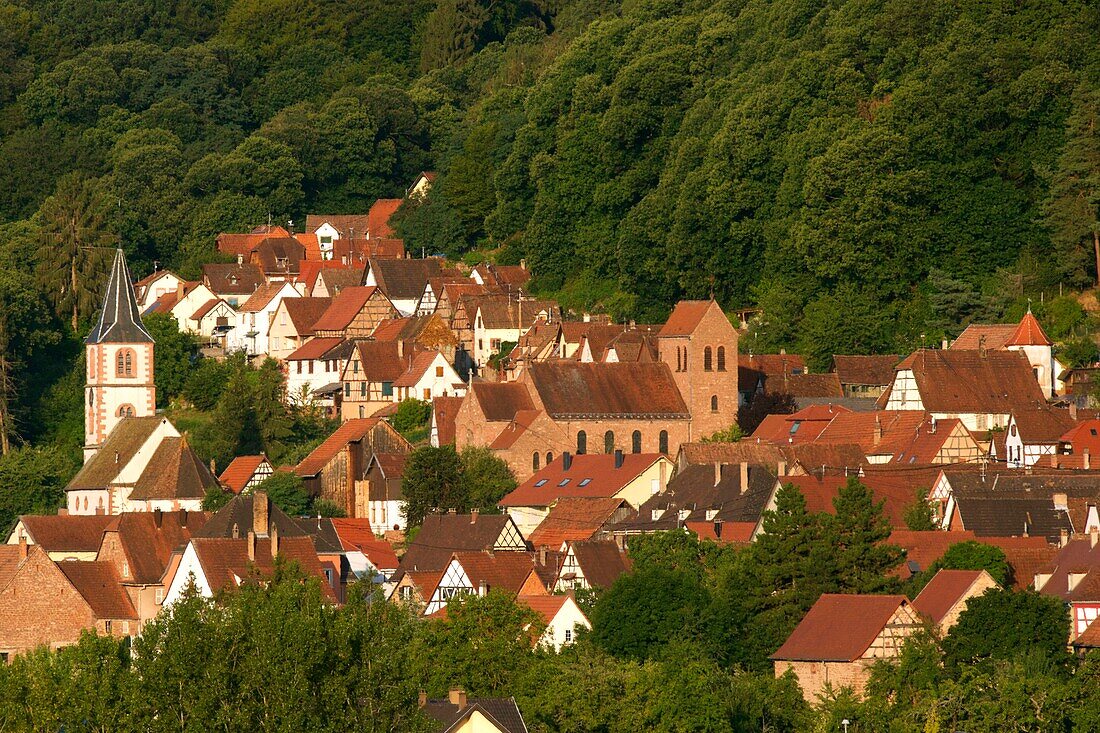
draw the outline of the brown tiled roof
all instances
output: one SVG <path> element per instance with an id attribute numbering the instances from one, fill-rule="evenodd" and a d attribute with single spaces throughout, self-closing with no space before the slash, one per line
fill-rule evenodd
<path id="1" fill-rule="evenodd" d="M 265 273 L 277 273 L 291 275 L 297 275 L 300 270 L 300 263 L 306 256 L 306 247 L 294 237 L 270 237 L 266 238 L 252 250 L 251 259 L 258 264 Z"/>
<path id="2" fill-rule="evenodd" d="M 480 264 L 474 269 L 488 285 L 506 291 L 511 291 L 522 287 L 530 281 L 531 273 L 524 267 L 517 265 Z"/>
<path id="3" fill-rule="evenodd" d="M 334 242 L 332 250 L 334 259 L 356 265 L 361 270 L 371 258 L 387 259 L 395 259 L 404 258 L 406 254 L 404 240 L 395 238 L 380 238 L 374 237 L 367 239 L 358 237 L 354 239 L 342 238 Z"/>
<path id="4" fill-rule="evenodd" d="M 286 361 L 309 360 L 318 360 L 324 358 L 327 353 L 336 347 L 342 344 L 345 340 L 340 337 L 314 337 L 305 343 L 286 357 Z"/>
<path id="5" fill-rule="evenodd" d="M 764 378 L 777 378 L 781 380 L 781 376 L 805 372 L 806 367 L 804 358 L 800 355 L 794 354 L 738 354 L 738 368 L 754 372 Z"/>
<path id="6" fill-rule="evenodd" d="M 462 567 L 475 590 L 483 582 L 491 589 L 504 590 L 512 594 L 517 594 L 534 568 L 534 554 L 527 552 L 503 552 L 491 553 L 487 551 L 462 551 L 454 553 L 454 557 Z"/>
<path id="7" fill-rule="evenodd" d="M 1053 344 L 1029 309 L 1013 333 L 1006 342 L 1004 346 L 1019 346 L 1032 345 L 1049 346 Z"/>
<path id="8" fill-rule="evenodd" d="M 167 437 L 162 440 L 135 484 L 129 498 L 136 501 L 145 500 L 202 499 L 208 489 L 219 485 L 216 479 L 183 438 Z"/>
<path id="9" fill-rule="evenodd" d="M 518 383 L 499 383 L 480 381 L 472 382 L 471 394 L 480 406 L 488 421 L 511 421 L 519 410 L 534 410 L 535 406 L 525 385 Z"/>
<path id="10" fill-rule="evenodd" d="M 1044 538 L 998 538 L 986 537 L 978 538 L 980 542 L 997 546 L 1005 553 L 1007 561 L 1012 569 L 1013 585 L 1018 590 L 1033 588 L 1034 575 L 1050 564 L 1057 552 L 1057 548 L 1047 543 Z M 1014 543 L 1021 543 L 1026 540 L 1040 540 L 1043 544 L 1029 547 Z"/>
<path id="11" fill-rule="evenodd" d="M 1037 409 L 1022 409 L 1014 411 L 1012 415 L 1024 444 L 1041 443 L 1053 444 L 1058 443 L 1061 437 L 1074 426 L 1074 421 L 1070 416 L 1068 410 L 1055 409 L 1044 406 Z"/>
<path id="12" fill-rule="evenodd" d="M 456 416 L 464 397 L 435 397 L 432 402 L 433 416 L 436 426 L 439 445 L 449 445 L 454 444 L 456 431 Z"/>
<path id="13" fill-rule="evenodd" d="M 938 624 L 977 581 L 984 571 L 940 569 L 913 601 L 913 608 Z"/>
<path id="14" fill-rule="evenodd" d="M 20 519 L 31 541 L 40 546 L 49 553 L 60 552 L 97 552 L 101 544 L 103 532 L 115 517 L 108 515 L 23 515 Z"/>
<path id="15" fill-rule="evenodd" d="M 216 244 L 219 251 L 230 255 L 247 255 L 265 239 L 271 236 L 282 237 L 290 236 L 288 231 L 280 226 L 263 225 L 256 227 L 249 233 L 220 233 L 216 238 Z"/>
<path id="16" fill-rule="evenodd" d="M 318 276 L 318 281 L 323 281 L 330 295 L 337 295 L 347 288 L 361 286 L 365 267 L 349 267 L 341 269 L 323 269 Z"/>
<path id="17" fill-rule="evenodd" d="M 573 541 L 588 540 L 609 522 L 617 511 L 624 506 L 625 500 L 609 497 L 567 497 L 559 500 L 552 506 L 548 515 L 531 533 L 527 540 L 535 547 L 545 546 L 554 549 L 559 548 L 564 541 Z"/>
<path id="18" fill-rule="evenodd" d="M 657 361 L 659 357 L 657 335 L 651 331 L 627 330 L 612 339 L 605 345 L 603 359 L 606 360 L 609 350 L 614 349 L 618 362 L 646 362 Z M 649 325 L 638 328 L 653 329 Z"/>
<path id="19" fill-rule="evenodd" d="M 516 412 L 511 422 L 505 426 L 489 445 L 490 450 L 506 450 L 512 447 L 534 424 L 538 417 L 546 413 L 538 410 L 521 410 Z"/>
<path id="20" fill-rule="evenodd" d="M 1039 572 L 1050 573 L 1051 577 L 1038 591 L 1043 594 L 1056 596 L 1068 602 L 1082 602 L 1093 603 L 1100 602 L 1100 543 L 1094 547 L 1090 539 L 1077 539 L 1069 542 L 1059 550 L 1050 565 Z M 1072 590 L 1069 586 L 1069 576 L 1071 574 L 1086 574 Z"/>
<path id="21" fill-rule="evenodd" d="M 144 313 L 144 315 L 155 314 L 166 314 L 171 312 L 178 302 L 179 297 L 177 292 L 173 291 L 164 294 L 157 298 L 154 302 Z"/>
<path id="22" fill-rule="evenodd" d="M 816 440 L 838 414 L 851 414 L 848 408 L 828 404 L 826 405 L 811 405 L 791 414 L 774 414 L 766 416 L 751 435 L 751 440 L 762 440 L 782 444 L 801 443 Z"/>
<path id="23" fill-rule="evenodd" d="M 0 590 L 3 590 L 16 574 L 23 561 L 21 548 L 17 545 L 0 544 Z M 46 553 L 41 547 L 30 546 L 27 548 L 29 557 L 31 553 L 38 552 Z"/>
<path id="24" fill-rule="evenodd" d="M 402 300 L 417 299 L 422 295 L 429 278 L 440 277 L 442 273 L 440 261 L 436 258 L 418 259 L 392 259 L 372 258 L 368 264 L 378 286 L 389 298 Z"/>
<path id="25" fill-rule="evenodd" d="M 583 349 L 583 343 L 587 342 L 594 361 L 601 361 L 607 347 L 612 342 L 624 334 L 626 326 L 619 324 L 586 323 L 576 324 L 584 327 L 578 338 L 578 342 Z M 577 352 L 578 359 L 581 352 L 580 347 Z M 563 333 L 567 330 L 563 327 Z M 568 329 L 572 330 L 582 330 L 580 329 Z"/>
<path id="26" fill-rule="evenodd" d="M 355 418 L 344 422 L 324 441 L 305 458 L 301 461 L 295 469 L 295 473 L 300 476 L 305 477 L 317 475 L 345 446 L 352 442 L 364 439 L 379 422 L 379 418 Z"/>
<path id="27" fill-rule="evenodd" d="M 193 537 L 212 538 L 232 538 L 235 526 L 238 537 L 243 537 L 250 531 L 255 531 L 258 536 L 267 536 L 272 526 L 276 528 L 281 537 L 301 537 L 311 534 L 306 529 L 299 525 L 283 511 L 262 491 L 234 496 L 228 503 L 210 517 L 201 528 L 192 532 Z M 255 526 L 255 502 L 261 498 L 267 503 L 268 530 Z"/>
<path id="28" fill-rule="evenodd" d="M 595 588 L 605 589 L 610 587 L 622 574 L 631 571 L 632 561 L 618 546 L 613 540 L 589 540 L 570 542 L 576 561 L 589 585 Z"/>
<path id="29" fill-rule="evenodd" d="M 201 306 L 190 316 L 191 320 L 199 320 L 221 303 L 226 303 L 222 298 L 214 298 L 209 300 L 203 305 Z"/>
<path id="30" fill-rule="evenodd" d="M 261 464 L 267 460 L 265 456 L 261 455 L 247 455 L 235 457 L 225 469 L 219 478 L 222 484 L 226 485 L 235 493 L 239 494 L 251 479 Z"/>
<path id="31" fill-rule="evenodd" d="M 796 397 L 819 398 L 842 397 L 843 391 L 839 378 L 835 373 L 809 374 L 785 374 L 780 377 L 769 379 L 767 383 L 768 392 L 782 392 Z"/>
<path id="32" fill-rule="evenodd" d="M 663 458 L 661 454 L 622 454 L 622 467 L 615 468 L 616 455 L 612 454 L 590 454 L 571 456 L 571 464 L 568 469 L 564 469 L 564 456 L 560 455 L 500 500 L 499 507 L 526 506 L 549 506 L 566 497 L 579 498 L 610 498 Z"/>
<path id="33" fill-rule="evenodd" d="M 398 387 L 415 387 L 440 354 L 436 351 L 422 351 L 414 355 L 406 370 L 393 382 L 393 386 Z"/>
<path id="34" fill-rule="evenodd" d="M 527 329 L 546 315 L 555 317 L 561 309 L 556 301 L 514 297 L 510 295 L 498 295 L 494 294 L 475 298 L 476 308 L 471 313 L 480 312 L 482 322 L 487 329 Z"/>
<path id="35" fill-rule="evenodd" d="M 399 355 L 399 345 L 395 342 L 381 342 L 370 340 L 360 340 L 355 343 L 362 368 L 357 374 L 352 374 L 352 379 L 361 379 L 373 382 L 396 382 L 407 369 L 414 356 L 411 350 L 406 350 L 404 355 Z"/>
<path id="36" fill-rule="evenodd" d="M 258 266 L 246 262 L 242 264 L 233 263 L 225 264 L 218 263 L 204 264 L 202 268 L 204 283 L 214 292 L 218 294 L 245 295 L 253 293 L 264 281 L 263 274 Z"/>
<path id="37" fill-rule="evenodd" d="M 214 592 L 236 588 L 240 582 L 252 578 L 255 572 L 261 577 L 270 577 L 274 567 L 270 538 L 256 538 L 254 560 L 248 560 L 248 538 L 244 535 L 238 539 L 218 537 L 196 537 L 191 541 L 210 588 Z M 329 598 L 335 598 L 332 589 L 326 581 L 312 538 L 305 536 L 280 536 L 278 540 L 278 554 L 288 560 L 297 562 L 304 574 L 321 577 L 322 589 Z"/>
<path id="38" fill-rule="evenodd" d="M 540 615 L 545 624 L 549 625 L 560 611 L 563 606 L 570 597 L 567 595 L 521 595 L 516 598 L 518 603 L 528 607 Z"/>
<path id="39" fill-rule="evenodd" d="M 150 437 L 164 418 L 157 416 L 123 418 L 110 433 L 104 444 L 89 461 L 85 463 L 77 474 L 69 483 L 65 490 L 82 489 L 103 489 L 114 481 L 118 474 L 130 461 L 141 447 Z"/>
<path id="40" fill-rule="evenodd" d="M 395 233 L 390 223 L 390 219 L 403 203 L 405 199 L 378 199 L 371 207 L 367 216 L 367 230 L 370 238 L 392 238 Z"/>
<path id="41" fill-rule="evenodd" d="M 1087 626 L 1084 632 L 1071 642 L 1074 647 L 1079 648 L 1100 648 L 1100 622 L 1094 621 Z"/>
<path id="42" fill-rule="evenodd" d="M 460 708 L 447 699 L 429 700 L 422 709 L 425 714 L 442 725 L 438 730 L 442 733 L 449 733 L 460 730 L 463 722 L 467 720 L 476 712 L 480 713 L 489 720 L 494 727 L 502 733 L 527 733 L 528 729 L 524 721 L 514 698 L 469 698 L 465 708 Z"/>
<path id="43" fill-rule="evenodd" d="M 690 413 L 676 385 L 668 365 L 663 363 L 621 363 L 601 364 L 559 360 L 531 364 L 527 370 L 531 383 L 537 391 L 547 413 L 556 419 L 572 418 L 687 419 Z"/>
<path id="44" fill-rule="evenodd" d="M 424 518 L 421 529 L 409 546 L 401 562 L 401 569 L 406 572 L 443 571 L 454 552 L 490 550 L 511 519 L 506 515 L 431 514 Z"/>
<path id="45" fill-rule="evenodd" d="M 313 322 L 313 331 L 345 331 L 355 318 L 364 308 L 377 289 L 372 286 L 349 286 L 340 291 L 331 301 L 330 306 Z"/>
<path id="46" fill-rule="evenodd" d="M 1013 351 L 987 351 L 984 356 L 979 351 L 937 350 L 924 350 L 915 352 L 898 365 L 897 370 L 909 369 L 913 371 L 924 409 L 933 412 L 1005 414 L 1030 406 L 1046 405 L 1046 401 L 1034 376 L 1026 355 Z M 879 406 L 885 406 L 890 394 L 889 388 L 880 399 Z"/>
<path id="47" fill-rule="evenodd" d="M 114 565 L 108 562 L 85 562 L 68 560 L 58 563 L 58 567 L 81 596 L 88 604 L 97 619 L 137 619 L 138 615 L 121 583 Z"/>
<path id="48" fill-rule="evenodd" d="M 259 312 L 264 310 L 270 303 L 283 289 L 287 283 L 277 281 L 260 285 L 244 303 L 239 306 L 238 312 Z M 284 297 L 297 297 L 297 294 L 291 295 L 288 295 Z"/>
<path id="49" fill-rule="evenodd" d="M 192 512 L 181 510 L 168 512 L 127 512 L 117 516 L 107 532 L 116 532 L 127 557 L 133 582 L 140 584 L 155 584 L 160 583 L 173 553 L 184 548 L 194 532 L 201 531 L 210 515 L 204 512 Z"/>
<path id="50" fill-rule="evenodd" d="M 315 233 L 323 224 L 328 223 L 338 231 L 341 238 L 351 236 L 355 233 L 365 236 L 368 232 L 368 214 L 307 214 L 305 226 L 306 232 Z"/>
<path id="51" fill-rule="evenodd" d="M 842 384 L 868 386 L 886 386 L 892 383 L 894 376 L 894 367 L 901 361 L 902 357 L 898 355 L 833 355 L 834 370 Z"/>
<path id="52" fill-rule="evenodd" d="M 334 299 L 327 297 L 301 297 L 297 298 L 284 299 L 283 303 L 289 317 L 299 336 L 309 336 L 313 334 L 313 325 L 329 307 Z"/>
<path id="53" fill-rule="evenodd" d="M 774 465 L 781 461 L 786 460 L 786 456 L 779 446 L 769 443 L 760 443 L 750 440 L 743 440 L 735 443 L 701 443 L 693 442 L 681 444 L 678 458 L 681 468 L 691 464 L 736 463 L 769 464 Z"/>
<path id="54" fill-rule="evenodd" d="M 866 462 L 865 455 L 858 445 L 838 443 L 834 444 L 805 443 L 785 446 L 782 448 L 789 465 L 796 464 L 806 472 L 812 474 L 816 473 L 821 474 L 821 466 L 843 472 L 844 469 L 852 469 L 865 466 Z"/>
<path id="55" fill-rule="evenodd" d="M 983 346 L 987 349 L 994 350 L 1003 348 L 1016 330 L 1018 324 L 971 324 L 951 343 L 950 350 L 977 350 Z"/>
<path id="56" fill-rule="evenodd" d="M 871 492 L 876 502 L 884 501 L 883 513 L 893 527 L 906 527 L 904 519 L 905 512 L 915 501 L 917 484 L 911 476 L 890 477 L 878 472 L 873 476 L 869 473 L 859 479 Z M 781 479 L 784 484 L 793 484 L 800 490 L 806 500 L 806 507 L 809 512 L 835 514 L 834 500 L 839 494 L 840 489 L 847 483 L 848 477 L 836 474 L 823 476 L 788 476 Z"/>
<path id="57" fill-rule="evenodd" d="M 817 601 L 776 653 L 771 656 L 772 660 L 853 662 L 864 654 L 900 607 L 910 602 L 902 595 L 856 595 L 824 594 Z"/>
<path id="58" fill-rule="evenodd" d="M 714 301 L 706 300 L 693 301 L 685 300 L 677 303 L 666 322 L 659 332 L 659 336 L 666 337 L 687 336 L 694 332 Z"/>

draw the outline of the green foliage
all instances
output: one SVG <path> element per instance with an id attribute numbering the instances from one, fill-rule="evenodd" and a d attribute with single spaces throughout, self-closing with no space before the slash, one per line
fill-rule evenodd
<path id="1" fill-rule="evenodd" d="M 402 401 L 398 406 L 397 411 L 390 421 L 393 428 L 406 437 L 411 431 L 421 428 L 428 423 L 431 417 L 431 404 L 414 398 L 410 398 Z"/>
<path id="2" fill-rule="evenodd" d="M 287 471 L 277 471 L 269 476 L 257 485 L 253 490 L 266 492 L 272 502 L 290 516 L 302 516 L 310 513 L 311 501 L 310 497 L 306 491 L 303 480 L 295 473 Z"/>
<path id="3" fill-rule="evenodd" d="M 408 458 L 402 480 L 402 491 L 405 497 L 404 515 L 410 525 L 419 525 L 425 515 L 434 509 L 446 510 L 453 509 L 462 513 L 476 508 L 487 513 L 495 513 L 500 499 L 517 485 L 515 476 L 505 462 L 484 447 L 468 447 L 459 455 L 452 446 L 435 447 L 428 445 L 414 450 Z"/>
<path id="4" fill-rule="evenodd" d="M 731 443 L 740 441 L 745 436 L 740 428 L 735 422 L 727 428 L 717 431 L 713 434 L 702 438 L 701 442 L 706 443 L 716 442 L 721 443 Z"/>
<path id="5" fill-rule="evenodd" d="M 198 356 L 197 344 L 192 336 L 180 332 L 175 318 L 168 314 L 157 313 L 145 316 L 142 321 L 155 340 L 155 370 L 154 377 L 157 395 L 157 404 L 162 407 L 184 392 L 187 383 L 192 375 L 193 365 Z"/>
<path id="6" fill-rule="evenodd" d="M 0 494 L 0 531 L 7 531 L 13 526 L 18 516 L 24 514 L 56 514 L 58 508 L 64 505 L 64 488 L 76 472 L 80 464 L 64 451 L 58 448 L 47 446 L 37 448 L 27 447 L 17 448 L 0 458 L 0 486 L 4 487 Z"/>
<path id="7" fill-rule="evenodd" d="M 935 508 L 928 502 L 926 490 L 917 488 L 913 504 L 906 508 L 903 518 L 907 529 L 914 531 L 932 531 L 939 528 L 936 518 Z"/>
<path id="8" fill-rule="evenodd" d="M 232 494 L 218 486 L 210 486 L 205 493 L 202 504 L 202 510 L 210 512 L 216 512 L 228 503 L 232 499 Z"/>
<path id="9" fill-rule="evenodd" d="M 510 467 L 500 458 L 487 448 L 479 446 L 469 446 L 460 453 L 462 468 L 462 479 L 470 508 L 477 508 L 487 513 L 494 513 L 498 511 L 497 504 L 505 495 L 516 488 L 517 480 Z"/>
<path id="10" fill-rule="evenodd" d="M 325 517 L 338 518 L 347 516 L 344 508 L 329 500 L 321 499 L 317 499 L 312 502 L 310 514 Z"/>
<path id="11" fill-rule="evenodd" d="M 999 585 L 1006 588 L 1012 581 L 1011 568 L 1003 551 L 998 547 L 974 541 L 966 541 L 951 545 L 943 555 L 929 569 L 929 578 L 940 569 L 977 570 L 986 570 Z"/>
<path id="12" fill-rule="evenodd" d="M 995 588 L 976 598 L 970 599 L 958 622 L 944 640 L 945 662 L 952 668 L 957 669 L 962 665 L 1009 658 L 1026 653 L 1034 653 L 1053 663 L 1067 663 L 1066 634 L 1069 627 L 1069 611 L 1059 597 L 1041 595 L 1031 591 L 1022 592 Z"/>
<path id="13" fill-rule="evenodd" d="M 225 389 L 229 379 L 229 371 L 225 362 L 203 358 L 191 370 L 185 381 L 182 394 L 185 398 L 199 410 L 209 411 L 217 405 Z M 159 369 L 159 353 L 158 355 L 158 371 Z"/>

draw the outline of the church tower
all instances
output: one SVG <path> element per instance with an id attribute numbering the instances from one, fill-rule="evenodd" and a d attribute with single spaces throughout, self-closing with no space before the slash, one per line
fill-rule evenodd
<path id="1" fill-rule="evenodd" d="M 1015 331 L 1005 344 L 1004 349 L 1014 351 L 1021 351 L 1026 355 L 1045 397 L 1049 399 L 1056 393 L 1057 379 L 1061 370 L 1053 355 L 1053 344 L 1045 333 L 1029 307 Z"/>
<path id="2" fill-rule="evenodd" d="M 151 416 L 155 414 L 154 357 L 154 340 L 143 324 L 123 251 L 118 249 L 114 258 L 100 316 L 86 340 L 85 446 L 84 451 L 85 463 L 93 456 L 122 418 L 132 416 Z"/>

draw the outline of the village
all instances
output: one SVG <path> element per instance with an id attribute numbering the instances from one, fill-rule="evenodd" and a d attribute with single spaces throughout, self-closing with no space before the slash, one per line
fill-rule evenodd
<path id="1" fill-rule="evenodd" d="M 318 580 L 328 603 L 342 605 L 358 583 L 427 619 L 444 619 L 455 598 L 504 594 L 542 619 L 536 646 L 558 652 L 592 629 L 590 599 L 633 571 L 632 545 L 644 536 L 677 534 L 737 552 L 761 540 L 788 486 L 798 490 L 809 513 L 836 513 L 837 498 L 854 478 L 874 496 L 902 558 L 890 572 L 899 582 L 933 571 L 918 594 L 822 594 L 770 657 L 776 678 L 791 673 L 809 703 L 841 686 L 860 696 L 876 661 L 897 657 L 910 634 L 929 627 L 948 635 L 971 601 L 993 588 L 1037 592 L 1066 606 L 1065 647 L 1080 655 L 1100 645 L 1100 464 L 1099 415 L 1088 398 L 1093 371 L 1064 368 L 1038 319 L 1029 310 L 1018 323 L 971 325 L 950 342 L 906 354 L 834 355 L 830 371 L 811 372 L 800 354 L 752 354 L 738 347 L 752 313 L 727 313 L 716 300 L 680 301 L 663 324 L 617 323 L 604 315 L 571 312 L 530 294 L 527 264 L 468 264 L 408 253 L 388 221 L 404 200 L 383 198 L 362 215 L 309 215 L 303 231 L 270 224 L 216 238 L 225 261 L 203 265 L 201 280 L 188 281 L 165 269 L 134 278 L 120 249 L 114 254 L 98 320 L 87 337 L 84 465 L 65 489 L 65 506 L 55 515 L 21 515 L 0 550 L 0 659 L 6 663 L 43 645 L 56 650 L 76 643 L 84 632 L 131 639 L 190 593 L 213 599 L 273 572 L 282 558 Z M 142 321 L 166 313 L 212 357 L 278 362 L 286 404 L 309 404 L 339 426 L 298 463 L 278 466 L 265 455 L 237 455 L 225 466 L 205 462 L 156 403 L 157 345 Z M 511 472 L 515 486 L 491 505 L 408 507 L 406 468 L 422 448 L 484 449 Z M 481 720 L 500 731 L 526 730 L 514 700 L 470 697 L 456 688 L 448 699 L 419 702 L 450 731 Z M 290 473 L 338 516 L 291 515 L 267 495 L 266 480 Z M 959 542 L 998 548 L 1009 565 L 1007 576 L 936 565 Z M 429 423 L 414 442 L 391 424 L 402 405 L 412 401 L 430 409 Z M 424 172 L 409 187 L 407 197 L 424 196 L 435 176 Z"/>

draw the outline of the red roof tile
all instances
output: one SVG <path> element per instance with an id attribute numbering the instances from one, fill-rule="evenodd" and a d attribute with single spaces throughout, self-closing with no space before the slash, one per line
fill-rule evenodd
<path id="1" fill-rule="evenodd" d="M 283 289 L 287 282 L 274 282 L 261 284 L 244 303 L 239 306 L 238 310 L 241 312 L 259 312 L 264 310 L 269 304 Z M 289 293 L 283 297 L 297 297 L 297 295 L 289 295 Z"/>
<path id="2" fill-rule="evenodd" d="M 345 331 L 378 289 L 372 286 L 353 286 L 344 288 L 332 300 L 329 306 L 313 325 L 314 332 L 321 331 Z"/>
<path id="3" fill-rule="evenodd" d="M 367 216 L 367 227 L 370 238 L 390 238 L 394 237 L 394 231 L 389 222 L 391 217 L 403 203 L 405 199 L 378 199 L 371 207 Z"/>
<path id="4" fill-rule="evenodd" d="M 299 336 L 312 336 L 314 331 L 313 326 L 332 304 L 333 298 L 327 297 L 300 297 L 298 298 L 284 299 L 283 306 L 286 310 L 290 320 Z"/>
<path id="5" fill-rule="evenodd" d="M 341 344 L 346 340 L 341 337 L 314 337 L 305 343 L 286 357 L 286 361 L 312 360 L 316 360 L 320 359 L 327 353 Z"/>
<path id="6" fill-rule="evenodd" d="M 499 552 L 491 554 L 487 552 L 456 552 L 453 556 L 461 566 L 475 589 L 483 582 L 491 589 L 499 589 L 517 595 L 530 573 L 534 570 L 533 554 L 526 552 Z"/>
<path id="7" fill-rule="evenodd" d="M 454 444 L 456 431 L 456 416 L 464 397 L 435 397 L 432 402 L 433 416 L 437 431 L 437 439 L 440 446 Z"/>
<path id="8" fill-rule="evenodd" d="M 319 473 L 348 443 L 364 439 L 379 422 L 378 418 L 354 418 L 345 422 L 305 458 L 298 465 L 294 470 L 297 475 L 304 477 L 313 476 Z"/>
<path id="9" fill-rule="evenodd" d="M 1046 400 L 1034 376 L 1026 355 L 1013 351 L 988 351 L 983 355 L 980 351 L 934 350 L 923 349 L 915 352 L 898 365 L 897 370 L 912 370 L 924 408 L 930 412 L 1008 414 L 1014 410 L 1045 405 Z M 891 392 L 889 388 L 879 400 L 880 406 L 886 406 Z"/>
<path id="10" fill-rule="evenodd" d="M 31 542 L 40 546 L 49 553 L 72 552 L 97 552 L 100 546 L 104 530 L 114 517 L 107 515 L 25 515 L 20 518 Z"/>
<path id="11" fill-rule="evenodd" d="M 1005 346 L 1021 346 L 1030 345 L 1051 346 L 1051 342 L 1032 313 L 1029 309 L 1021 320 L 1016 329 L 1005 344 Z"/>
<path id="12" fill-rule="evenodd" d="M 842 384 L 866 386 L 887 386 L 893 381 L 894 373 L 894 367 L 901 361 L 901 357 L 897 355 L 833 355 L 834 370 Z"/>
<path id="13" fill-rule="evenodd" d="M 692 334 L 715 301 L 709 300 L 692 301 L 686 300 L 678 302 L 664 325 L 659 332 L 659 336 L 664 337 L 686 336 Z"/>
<path id="14" fill-rule="evenodd" d="M 192 538 L 191 542 L 212 592 L 236 588 L 241 582 L 251 578 L 257 573 L 262 577 L 270 577 L 274 567 L 271 538 L 255 538 L 254 561 L 248 558 L 248 538 Z M 335 595 L 325 576 L 312 539 L 307 536 L 278 538 L 278 555 L 299 565 L 303 573 L 320 577 L 323 591 L 332 600 Z"/>
<path id="15" fill-rule="evenodd" d="M 1002 348 L 1012 336 L 1017 328 L 1017 324 L 971 324 L 951 343 L 950 350 L 977 350 L 983 346 L 988 349 L 994 350 Z"/>
<path id="16" fill-rule="evenodd" d="M 490 450 L 505 450 L 512 447 L 518 439 L 526 433 L 531 427 L 539 416 L 545 414 L 539 410 L 518 410 L 512 420 L 489 445 Z"/>
<path id="17" fill-rule="evenodd" d="M 476 400 L 485 415 L 486 420 L 493 422 L 498 421 L 511 421 L 520 410 L 536 410 L 526 385 L 518 383 L 500 383 L 480 381 L 473 381 L 471 388 L 472 398 Z"/>
<path id="18" fill-rule="evenodd" d="M 440 355 L 438 351 L 420 351 L 413 358 L 404 373 L 393 382 L 393 386 L 398 387 L 415 387 L 420 380 Z"/>
<path id="19" fill-rule="evenodd" d="M 501 507 L 518 506 L 549 506 L 562 498 L 603 498 L 612 497 L 663 457 L 660 453 L 636 454 L 622 454 L 622 467 L 615 468 L 615 454 L 588 454 L 571 456 L 571 466 L 567 469 L 563 468 L 564 456 L 560 455 L 552 462 L 522 483 L 499 502 Z"/>
<path id="20" fill-rule="evenodd" d="M 547 413 L 556 419 L 573 417 L 584 418 L 687 419 L 690 414 L 666 363 L 583 363 L 566 360 L 532 363 L 525 373 L 538 394 Z"/>
<path id="21" fill-rule="evenodd" d="M 567 595 L 521 595 L 516 598 L 518 603 L 527 606 L 540 615 L 546 625 L 550 625 L 570 597 Z"/>
<path id="22" fill-rule="evenodd" d="M 235 457 L 225 469 L 219 478 L 222 483 L 227 486 L 235 493 L 240 494 L 261 464 L 267 460 L 265 456 L 261 455 L 248 455 Z"/>
<path id="23" fill-rule="evenodd" d="M 88 604 L 97 619 L 137 619 L 138 615 L 122 585 L 114 565 L 108 562 L 85 562 L 68 560 L 58 563 L 58 567 L 81 596 Z"/>
<path id="24" fill-rule="evenodd" d="M 855 595 L 823 594 L 771 659 L 793 661 L 825 661 L 850 662 L 860 658 L 867 650 L 900 607 L 909 603 L 903 595 Z"/>
<path id="25" fill-rule="evenodd" d="M 559 500 L 550 510 L 549 514 L 531 533 L 527 539 L 535 547 L 544 546 L 553 549 L 559 548 L 564 541 L 590 540 L 603 526 L 609 522 L 617 510 L 624 506 L 625 500 L 609 497 L 567 497 Z"/>
<path id="26" fill-rule="evenodd" d="M 977 581 L 984 571 L 940 569 L 913 601 L 913 608 L 936 623 L 942 621 L 944 617 L 959 601 L 963 596 Z"/>
<path id="27" fill-rule="evenodd" d="M 392 547 L 386 542 L 377 538 L 371 529 L 369 520 L 365 518 L 333 518 L 331 522 L 345 550 L 360 550 L 375 567 L 381 570 L 389 570 L 398 568 L 399 561 Z"/>

